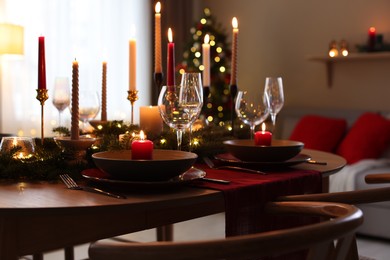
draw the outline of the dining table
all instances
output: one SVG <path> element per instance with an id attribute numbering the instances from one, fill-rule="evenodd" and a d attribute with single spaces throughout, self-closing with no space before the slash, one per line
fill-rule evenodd
<path id="1" fill-rule="evenodd" d="M 174 189 L 162 190 L 121 190 L 126 194 L 126 199 L 119 199 L 94 193 L 67 189 L 62 182 L 34 181 L 25 182 L 20 181 L 0 180 L 0 259 L 17 259 L 21 256 L 35 254 L 86 243 L 97 240 L 176 223 L 225 211 L 225 200 L 223 194 L 220 190 L 192 186 L 186 184 Z M 336 173 L 345 166 L 346 162 L 344 158 L 334 154 L 315 150 L 303 149 L 302 153 L 310 154 L 311 158 L 318 162 L 326 162 L 326 165 L 317 164 L 306 162 L 291 166 L 292 169 L 314 170 L 320 172 L 325 179 Z"/>

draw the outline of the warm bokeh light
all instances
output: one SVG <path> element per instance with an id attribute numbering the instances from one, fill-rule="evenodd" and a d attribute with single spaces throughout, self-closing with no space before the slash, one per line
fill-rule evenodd
<path id="1" fill-rule="evenodd" d="M 338 52 L 337 49 L 331 49 L 329 52 L 329 56 L 332 57 L 334 57 L 338 56 Z"/>

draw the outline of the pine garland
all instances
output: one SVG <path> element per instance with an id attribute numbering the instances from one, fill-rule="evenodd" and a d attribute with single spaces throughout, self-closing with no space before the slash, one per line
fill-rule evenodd
<path id="1" fill-rule="evenodd" d="M 49 181 L 57 181 L 60 174 L 67 173 L 76 179 L 81 178 L 81 171 L 85 169 L 95 167 L 91 155 L 96 152 L 114 150 L 130 149 L 132 140 L 139 134 L 139 127 L 136 125 L 127 125 L 120 121 L 112 121 L 97 129 L 92 133 L 101 139 L 99 144 L 88 149 L 86 156 L 86 160 L 76 163 L 69 163 L 69 158 L 55 142 L 53 138 L 45 138 L 43 147 L 39 138 L 35 139 L 36 146 L 35 153 L 31 158 L 25 159 L 17 159 L 15 156 L 21 148 L 17 147 L 7 152 L 0 153 L 0 179 L 4 179 L 20 181 L 26 180 Z M 197 153 L 200 159 L 204 156 L 211 156 L 220 153 L 225 152 L 223 141 L 232 138 L 231 133 L 226 127 L 218 126 L 206 126 L 198 130 L 193 131 L 191 137 L 192 143 L 190 148 L 188 132 L 183 135 L 183 139 L 182 150 Z M 155 149 L 166 149 L 173 150 L 177 149 L 176 133 L 172 129 L 166 128 L 159 136 L 149 136 L 148 139 L 153 141 Z M 240 138 L 247 138 L 248 128 L 246 126 L 235 134 Z M 62 127 L 53 129 L 53 131 L 59 134 L 64 134 L 69 133 L 68 129 Z"/>

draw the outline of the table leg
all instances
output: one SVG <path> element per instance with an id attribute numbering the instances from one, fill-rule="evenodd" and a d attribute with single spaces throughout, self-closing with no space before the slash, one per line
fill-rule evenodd
<path id="1" fill-rule="evenodd" d="M 65 260 L 74 260 L 74 248 L 72 247 L 65 247 L 64 250 Z"/>
<path id="2" fill-rule="evenodd" d="M 15 230 L 17 230 L 17 227 L 15 218 L 11 219 L 3 217 L 1 217 L 0 220 L 0 259 L 14 260 L 18 260 L 19 259 L 18 255 L 17 244 L 17 236 Z"/>
<path id="3" fill-rule="evenodd" d="M 329 191 L 329 176 L 322 178 L 322 192 L 324 193 L 328 193 Z"/>
<path id="4" fill-rule="evenodd" d="M 33 255 L 33 260 L 43 260 L 44 258 L 43 257 L 43 253 L 38 253 Z"/>
<path id="5" fill-rule="evenodd" d="M 173 225 L 167 225 L 163 226 L 157 227 L 157 241 L 173 241 Z"/>

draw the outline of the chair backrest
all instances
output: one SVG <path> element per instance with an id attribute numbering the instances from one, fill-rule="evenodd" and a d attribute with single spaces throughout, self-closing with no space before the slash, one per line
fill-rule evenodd
<path id="1" fill-rule="evenodd" d="M 91 244 L 89 254 L 91 260 L 110 259 L 135 259 L 139 260 L 158 259 L 198 259 L 246 259 L 265 256 L 274 256 L 308 249 L 306 259 L 345 259 L 356 229 L 363 221 L 362 212 L 354 206 L 339 203 L 321 202 L 273 202 L 266 205 L 266 212 L 273 214 L 291 214 L 325 216 L 324 220 L 320 222 L 303 226 L 248 235 L 229 237 L 225 239 L 179 242 L 122 243 L 124 242 L 99 241 Z"/>

